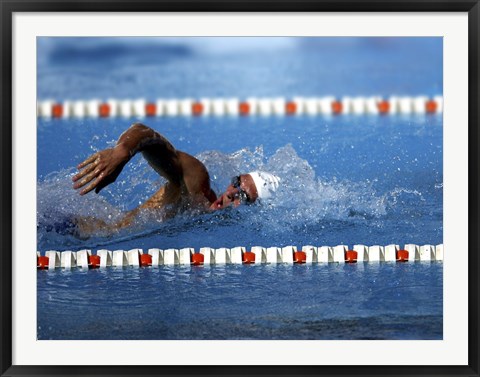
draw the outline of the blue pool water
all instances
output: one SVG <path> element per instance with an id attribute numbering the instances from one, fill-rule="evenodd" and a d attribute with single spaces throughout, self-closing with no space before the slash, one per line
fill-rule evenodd
<path id="1" fill-rule="evenodd" d="M 437 339 L 442 338 L 442 265 L 418 263 L 412 266 L 407 264 L 307 265 L 223 266 L 183 268 L 164 267 L 155 269 L 114 269 L 71 272 L 38 272 L 38 339 L 47 339 Z"/>
<path id="2" fill-rule="evenodd" d="M 262 168 L 281 176 L 282 186 L 271 201 L 210 214 L 186 213 L 163 223 L 151 218 L 139 219 L 133 227 L 113 235 L 98 234 L 88 239 L 78 239 L 64 230 L 65 220 L 77 215 L 94 216 L 110 222 L 152 195 L 163 183 L 139 155 L 128 164 L 116 182 L 97 195 L 80 196 L 70 187 L 75 166 L 90 154 L 111 145 L 135 119 L 96 119 L 38 120 L 37 211 L 37 250 L 106 249 L 208 247 L 364 244 L 439 244 L 443 242 L 443 116 L 349 116 L 331 117 L 261 117 L 149 118 L 140 120 L 163 134 L 179 149 L 194 155 L 207 165 L 215 192 L 220 193 L 233 175 Z M 37 296 L 38 339 L 219 339 L 442 339 L 443 275 L 441 263 L 413 264 L 283 266 L 176 268 L 38 272 Z M 442 40 L 438 38 L 382 39 L 314 38 L 236 39 L 38 39 L 38 97 L 55 99 L 197 97 L 392 95 L 442 94 Z"/>

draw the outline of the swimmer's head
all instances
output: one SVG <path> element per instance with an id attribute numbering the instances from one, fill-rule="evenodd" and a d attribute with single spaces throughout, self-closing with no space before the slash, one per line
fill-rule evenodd
<path id="1" fill-rule="evenodd" d="M 258 199 L 266 199 L 271 197 L 275 192 L 278 188 L 280 183 L 280 178 L 277 176 L 267 172 L 259 171 L 255 171 L 247 174 L 253 179 L 257 192 Z"/>
<path id="2" fill-rule="evenodd" d="M 210 209 L 221 209 L 231 205 L 235 207 L 239 206 L 241 204 L 247 204 L 255 202 L 258 199 L 266 199 L 271 197 L 278 188 L 280 183 L 280 178 L 270 173 L 259 171 L 255 171 L 247 174 L 243 174 L 232 178 L 231 182 L 224 193 L 211 205 Z"/>

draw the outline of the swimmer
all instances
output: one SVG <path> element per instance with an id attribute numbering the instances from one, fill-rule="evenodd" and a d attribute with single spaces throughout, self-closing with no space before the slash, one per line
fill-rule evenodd
<path id="1" fill-rule="evenodd" d="M 218 197 L 211 188 L 209 174 L 204 164 L 194 157 L 184 152 L 178 150 L 164 137 L 154 130 L 140 123 L 135 123 L 121 135 L 114 147 L 97 152 L 78 165 L 79 172 L 72 179 L 74 183 L 74 189 L 79 190 L 80 195 L 84 195 L 94 190 L 96 194 L 116 180 L 124 167 L 133 156 L 140 152 L 153 169 L 167 180 L 166 184 L 141 205 L 125 215 L 121 221 L 115 224 L 113 228 L 120 228 L 130 225 L 136 216 L 143 210 L 148 210 L 152 211 L 162 209 L 163 216 L 167 218 L 173 216 L 180 211 L 188 209 L 198 209 L 212 211 L 218 210 L 231 206 L 236 207 L 242 204 L 253 203 L 258 200 L 269 198 L 278 189 L 280 178 L 267 172 L 257 171 L 239 175 L 234 177 L 224 193 Z M 77 220 L 77 224 L 84 228 L 95 227 L 106 228 L 107 224 L 102 221 L 97 222 L 90 218 Z"/>

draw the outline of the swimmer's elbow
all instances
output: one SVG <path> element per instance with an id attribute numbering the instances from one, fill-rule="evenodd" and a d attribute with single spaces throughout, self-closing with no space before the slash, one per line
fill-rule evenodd
<path id="1" fill-rule="evenodd" d="M 134 122 L 130 127 L 131 130 L 136 130 L 141 131 L 148 130 L 152 130 L 151 128 L 147 126 L 140 122 Z"/>

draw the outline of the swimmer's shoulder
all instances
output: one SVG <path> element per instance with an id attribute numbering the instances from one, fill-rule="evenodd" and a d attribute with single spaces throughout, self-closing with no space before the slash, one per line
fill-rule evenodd
<path id="1" fill-rule="evenodd" d="M 203 163 L 193 156 L 185 152 L 177 151 L 178 158 L 182 167 L 184 179 L 187 178 L 194 178 L 197 180 L 201 180 L 209 177 L 208 171 Z"/>
<path id="2" fill-rule="evenodd" d="M 207 169 L 203 163 L 193 156 L 187 153 L 181 151 L 177 151 L 183 172 L 183 180 L 186 187 L 191 196 L 195 196 L 200 195 L 206 198 L 210 202 L 216 200 L 216 194 L 211 190 L 210 183 L 210 177 Z"/>

